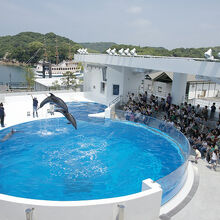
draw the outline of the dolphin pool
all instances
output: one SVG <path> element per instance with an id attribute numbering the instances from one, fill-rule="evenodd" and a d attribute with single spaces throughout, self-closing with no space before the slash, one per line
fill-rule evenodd
<path id="1" fill-rule="evenodd" d="M 102 199 L 123 196 L 133 194 L 141 191 L 142 181 L 149 178 L 155 181 L 168 175 L 182 165 L 185 161 L 184 157 L 177 143 L 167 136 L 153 130 L 144 125 L 125 121 L 117 121 L 106 119 L 88 118 L 88 114 L 101 112 L 107 107 L 96 103 L 68 103 L 69 110 L 77 120 L 78 129 L 76 130 L 69 124 L 65 118 L 51 118 L 19 124 L 13 127 L 17 132 L 8 139 L 0 144 L 0 193 L 13 196 L 32 199 L 62 201 L 72 201 Z M 6 128 L 0 132 L 0 139 L 10 132 L 11 128 Z M 166 194 L 170 189 L 163 188 L 163 201 L 167 201 Z"/>

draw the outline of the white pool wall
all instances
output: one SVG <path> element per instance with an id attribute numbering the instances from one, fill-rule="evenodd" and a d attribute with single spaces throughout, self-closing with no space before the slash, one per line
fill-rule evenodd
<path id="1" fill-rule="evenodd" d="M 155 220 L 159 218 L 160 207 L 162 194 L 162 190 L 159 184 L 155 183 L 150 179 L 143 181 L 142 189 L 147 189 L 139 193 L 134 194 L 127 196 L 106 199 L 83 201 L 48 201 L 27 199 L 4 195 L 5 194 L 0 194 L 0 220 L 25 220 L 26 218 L 25 210 L 29 208 L 31 209 L 34 208 L 33 213 L 33 220 L 74 220 L 72 219 L 81 220 L 147 220 Z M 119 207 L 119 204 L 123 206 L 122 211 Z"/>

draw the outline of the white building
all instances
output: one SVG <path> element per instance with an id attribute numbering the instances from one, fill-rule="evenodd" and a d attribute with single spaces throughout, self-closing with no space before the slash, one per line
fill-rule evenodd
<path id="1" fill-rule="evenodd" d="M 126 96 L 130 92 L 138 93 L 146 90 L 145 83 L 145 75 L 149 75 L 159 72 L 170 72 L 173 74 L 172 79 L 172 85 L 166 85 L 165 91 L 171 88 L 171 93 L 173 100 L 172 100 L 175 105 L 185 101 L 185 97 L 187 84 L 187 79 L 188 75 L 192 75 L 195 77 L 205 77 L 214 81 L 220 79 L 220 64 L 219 60 L 212 60 L 188 58 L 161 57 L 149 56 L 137 56 L 133 57 L 105 55 L 103 54 L 85 55 L 77 54 L 75 56 L 75 60 L 84 63 L 84 91 L 92 93 L 94 97 L 99 97 L 105 100 L 109 103 L 119 96 Z"/>

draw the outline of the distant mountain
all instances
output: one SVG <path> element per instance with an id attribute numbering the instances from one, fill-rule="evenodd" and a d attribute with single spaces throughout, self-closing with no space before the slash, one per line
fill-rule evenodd
<path id="1" fill-rule="evenodd" d="M 45 52 L 44 48 L 46 48 L 46 52 L 49 61 L 55 63 L 56 59 L 56 40 L 58 48 L 59 56 L 59 60 L 61 61 L 68 58 L 70 50 L 72 55 L 82 46 L 67 38 L 57 35 L 51 32 L 51 33 L 44 34 L 32 32 L 23 32 L 13 36 L 6 36 L 0 37 L 0 58 L 4 57 L 11 60 L 15 59 L 20 62 L 27 62 L 38 50 L 38 52 L 31 62 L 35 63 L 42 59 Z"/>
<path id="2" fill-rule="evenodd" d="M 37 33 L 33 32 L 23 32 L 13 36 L 4 36 L 0 37 L 0 59 L 4 58 L 7 59 L 12 60 L 14 59 L 20 62 L 26 62 L 32 57 L 31 63 L 35 63 L 42 59 L 45 53 L 47 54 L 48 60 L 55 64 L 56 60 L 56 44 L 58 48 L 59 58 L 60 61 L 68 59 L 70 54 L 72 55 L 77 52 L 78 49 L 83 47 L 88 48 L 88 52 L 96 52 L 105 53 L 106 49 L 111 48 L 115 48 L 118 50 L 122 48 L 126 49 L 127 48 L 131 49 L 135 47 L 138 55 L 150 55 L 161 56 L 184 57 L 188 57 L 203 58 L 206 51 L 210 48 L 212 49 L 214 58 L 217 58 L 217 55 L 220 51 L 220 46 L 216 47 L 196 48 L 178 48 L 171 50 L 161 47 L 142 47 L 133 45 L 117 44 L 113 42 L 77 43 L 65 37 L 60 36 L 55 34 L 51 32 L 46 34 Z"/>
<path id="3" fill-rule="evenodd" d="M 116 43 L 112 42 L 98 42 L 92 43 L 87 42 L 83 43 L 78 43 L 81 45 L 85 48 L 91 49 L 91 50 L 100 52 L 101 53 L 105 52 L 107 49 L 115 45 L 117 45 Z"/>

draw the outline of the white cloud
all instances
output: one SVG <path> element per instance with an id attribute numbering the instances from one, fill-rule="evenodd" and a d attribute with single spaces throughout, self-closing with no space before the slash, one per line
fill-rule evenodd
<path id="1" fill-rule="evenodd" d="M 147 27 L 151 25 L 151 22 L 150 21 L 146 19 L 141 18 L 139 19 L 134 20 L 131 24 L 133 27 Z"/>
<path id="2" fill-rule="evenodd" d="M 135 14 L 140 14 L 142 12 L 142 8 L 138 6 L 134 6 L 130 7 L 127 11 L 128 13 Z"/>

